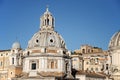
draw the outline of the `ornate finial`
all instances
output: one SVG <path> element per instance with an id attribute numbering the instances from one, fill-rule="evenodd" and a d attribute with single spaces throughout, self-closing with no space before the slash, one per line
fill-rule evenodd
<path id="1" fill-rule="evenodd" d="M 48 13 L 49 9 L 48 10 L 49 6 L 49 5 L 46 6 L 46 10 Z"/>

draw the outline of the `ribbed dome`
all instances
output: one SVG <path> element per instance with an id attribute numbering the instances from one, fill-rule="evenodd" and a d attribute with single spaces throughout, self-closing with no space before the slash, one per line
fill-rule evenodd
<path id="1" fill-rule="evenodd" d="M 115 33 L 112 37 L 109 43 L 109 50 L 118 49 L 119 48 L 120 50 L 120 31 L 119 31 Z"/>
<path id="2" fill-rule="evenodd" d="M 21 47 L 21 46 L 19 42 L 14 42 L 12 46 L 12 49 L 20 49 Z"/>
<path id="3" fill-rule="evenodd" d="M 37 47 L 41 48 L 45 47 L 45 48 L 49 47 L 62 48 L 66 49 L 65 43 L 62 37 L 58 33 L 54 31 L 54 21 L 55 23 L 54 18 L 52 15 L 49 11 L 48 8 L 47 8 L 43 15 L 42 15 L 40 19 L 41 20 L 40 23 L 41 21 L 40 28 L 40 29 L 37 33 L 36 32 L 28 43 L 28 48 L 33 48 Z"/>
<path id="4" fill-rule="evenodd" d="M 42 47 L 51 47 L 62 48 L 66 48 L 65 43 L 62 37 L 60 36 L 62 35 L 60 35 L 56 32 L 52 30 L 43 30 L 39 31 L 33 35 L 33 36 L 29 42 L 28 43 L 28 48 Z"/>

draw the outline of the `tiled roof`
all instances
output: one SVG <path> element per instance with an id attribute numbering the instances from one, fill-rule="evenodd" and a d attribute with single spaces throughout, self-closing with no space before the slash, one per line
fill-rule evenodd
<path id="1" fill-rule="evenodd" d="M 102 74 L 89 71 L 79 71 L 75 74 L 80 75 L 86 75 L 88 77 L 94 77 L 101 78 L 105 78 L 106 75 Z"/>
<path id="2" fill-rule="evenodd" d="M 9 49 L 7 50 L 0 50 L 0 52 L 9 51 L 11 50 Z"/>

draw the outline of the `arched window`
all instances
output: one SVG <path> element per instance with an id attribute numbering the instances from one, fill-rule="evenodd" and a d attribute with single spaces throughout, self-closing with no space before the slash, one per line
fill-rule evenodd
<path id="1" fill-rule="evenodd" d="M 36 70 L 36 63 L 32 63 L 32 67 L 31 65 L 32 70 Z"/>
<path id="2" fill-rule="evenodd" d="M 85 49 L 82 49 L 82 53 L 85 53 Z"/>
<path id="3" fill-rule="evenodd" d="M 90 49 L 88 49 L 88 53 L 90 53 Z"/>
<path id="4" fill-rule="evenodd" d="M 11 74 L 12 76 L 12 71 Z"/>
<path id="5" fill-rule="evenodd" d="M 3 54 L 0 55 L 3 56 Z"/>
<path id="6" fill-rule="evenodd" d="M 106 70 L 108 70 L 108 64 L 106 64 Z"/>
<path id="7" fill-rule="evenodd" d="M 96 68 L 96 71 L 98 71 L 98 68 Z"/>
<path id="8" fill-rule="evenodd" d="M 48 59 L 47 62 L 47 68 L 50 69 L 57 69 L 58 68 L 57 61 L 58 60 L 52 59 Z"/>
<path id="9" fill-rule="evenodd" d="M 30 52 L 28 50 L 27 55 L 28 57 L 30 53 Z"/>
<path id="10" fill-rule="evenodd" d="M 90 51 L 93 52 L 93 50 Z"/>
<path id="11" fill-rule="evenodd" d="M 45 20 L 45 26 L 46 24 L 46 18 Z"/>
<path id="12" fill-rule="evenodd" d="M 91 72 L 92 71 L 95 69 L 91 68 Z"/>
<path id="13" fill-rule="evenodd" d="M 68 71 L 68 63 L 66 63 L 66 74 Z"/>
<path id="14" fill-rule="evenodd" d="M 52 61 L 51 64 L 51 69 L 54 69 L 54 61 Z"/>
<path id="15" fill-rule="evenodd" d="M 49 19 L 47 17 L 47 25 L 49 25 Z"/>
<path id="16" fill-rule="evenodd" d="M 54 19 L 52 19 L 52 25 L 54 25 Z"/>
<path id="17" fill-rule="evenodd" d="M 12 64 L 14 64 L 14 58 L 12 58 Z"/>

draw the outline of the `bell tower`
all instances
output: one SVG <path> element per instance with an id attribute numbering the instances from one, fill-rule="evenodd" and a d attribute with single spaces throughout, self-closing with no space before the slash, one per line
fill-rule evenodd
<path id="1" fill-rule="evenodd" d="M 41 15 L 40 22 L 40 29 L 43 30 L 54 30 L 54 18 L 50 12 L 49 11 L 48 7 L 47 6 L 46 10 L 42 16 Z"/>

